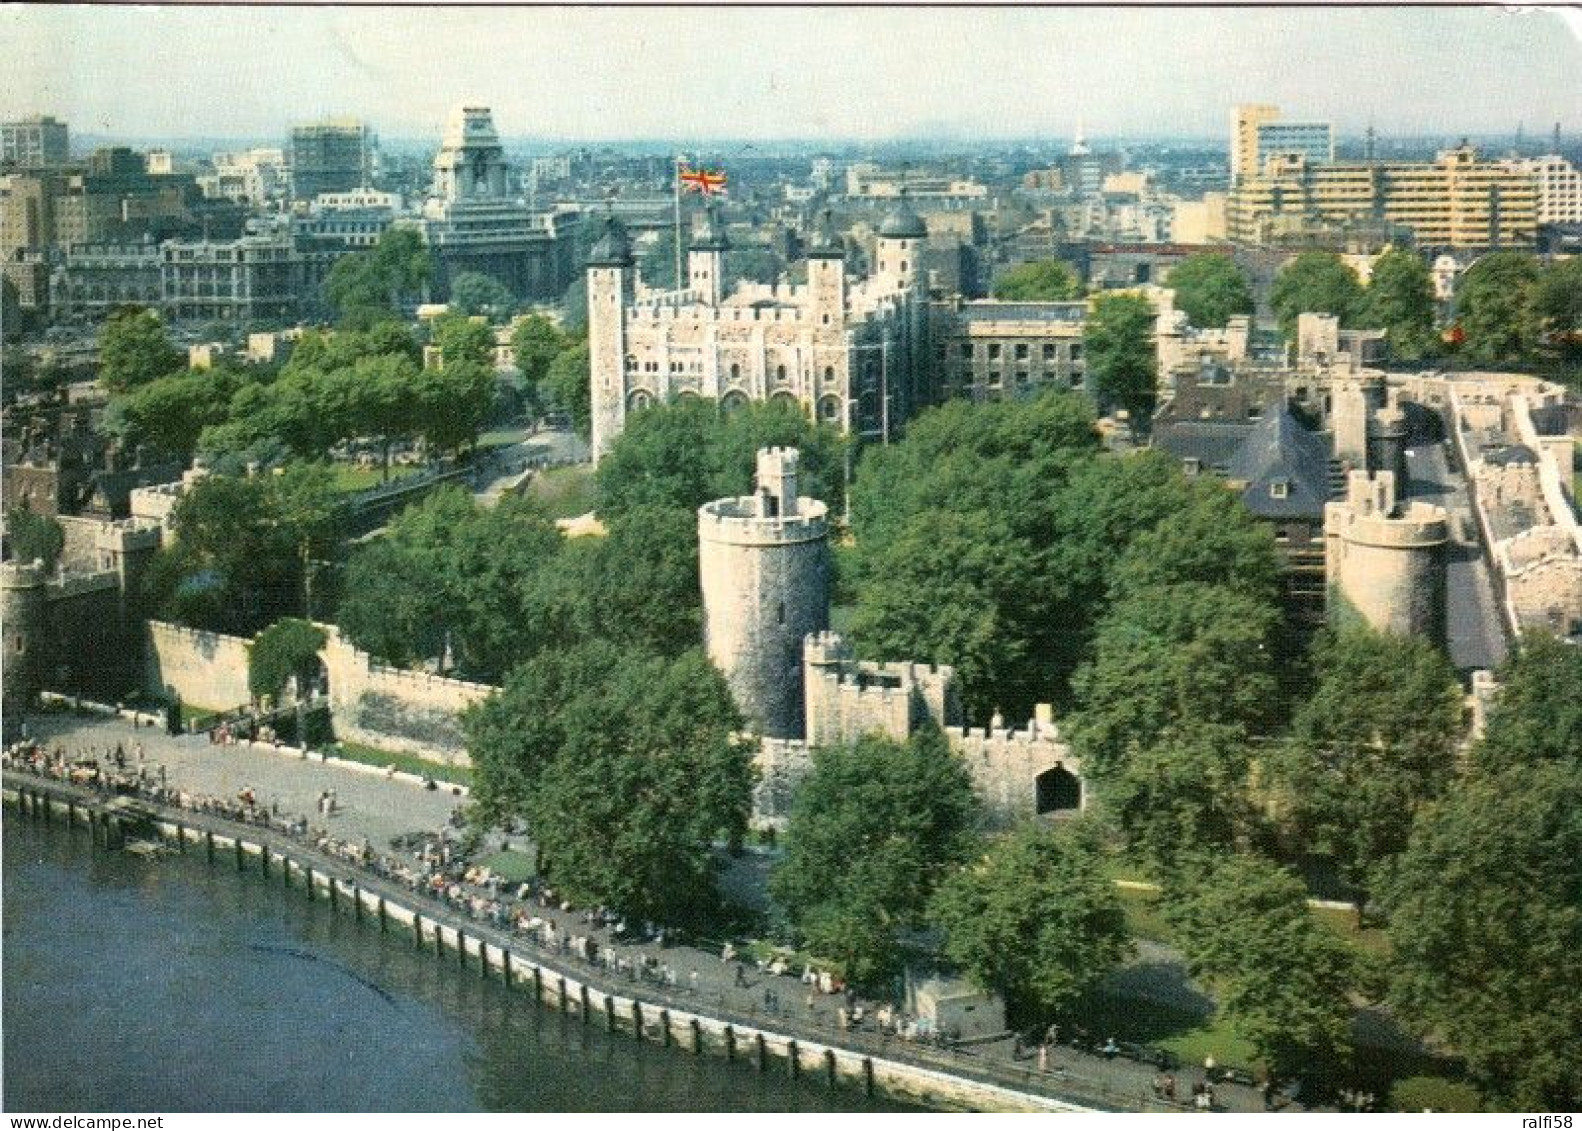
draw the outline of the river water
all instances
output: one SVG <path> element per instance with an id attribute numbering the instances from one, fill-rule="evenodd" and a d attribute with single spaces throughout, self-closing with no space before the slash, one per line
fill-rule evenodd
<path id="1" fill-rule="evenodd" d="M 203 862 L 202 854 L 151 859 L 94 850 L 86 831 L 40 827 L 9 808 L 3 822 L 3 1109 L 10 1111 L 895 1111 L 900 1107 L 815 1083 L 639 1042 L 535 1008 L 525 996 L 414 952 L 396 933 L 386 937 L 301 895 Z"/>

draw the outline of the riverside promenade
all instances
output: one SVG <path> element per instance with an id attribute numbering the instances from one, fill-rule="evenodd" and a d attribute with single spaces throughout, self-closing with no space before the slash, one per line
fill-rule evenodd
<path id="1" fill-rule="evenodd" d="M 326 877 L 324 893 L 354 891 L 356 912 L 363 915 L 365 899 L 379 899 L 381 930 L 386 922 L 385 905 L 415 909 L 420 942 L 424 923 L 436 952 L 451 944 L 465 964 L 469 951 L 486 973 L 492 961 L 508 979 L 519 955 L 535 969 L 539 1000 L 584 1013 L 602 1008 L 613 1026 L 615 1002 L 620 1002 L 622 1027 L 644 1032 L 660 1019 L 652 1038 L 686 1045 L 687 1029 L 676 1030 L 670 1018 L 706 1018 L 717 1051 L 785 1060 L 795 1072 L 827 1071 L 832 1079 L 851 1074 L 836 1069 L 836 1049 L 867 1062 L 900 1066 L 901 1075 L 879 1073 L 885 1091 L 945 1106 L 989 1106 L 1009 1110 L 1187 1110 L 1187 1103 L 1164 1103 L 1154 1096 L 1155 1068 L 1055 1047 L 1042 1070 L 1032 1053 L 1017 1054 L 1010 1040 L 954 1049 L 903 1040 L 865 1026 L 844 1029 L 838 1022 L 839 997 L 812 993 L 795 977 L 753 971 L 739 985 L 735 965 L 722 963 L 718 954 L 688 947 L 620 942 L 577 910 L 533 906 L 534 916 L 554 925 L 558 938 L 589 937 L 601 954 L 622 960 L 627 977 L 510 929 L 468 915 L 466 908 L 401 887 L 315 848 L 313 841 L 201 814 L 178 814 L 185 825 L 262 848 L 254 865 L 267 871 L 272 859 L 289 883 L 294 860 L 299 875 Z M 289 816 L 317 814 L 318 798 L 333 789 L 340 804 L 334 814 L 310 819 L 342 845 L 362 843 L 387 853 L 391 837 L 436 833 L 448 824 L 461 799 L 442 787 L 438 790 L 293 752 L 243 745 L 213 746 L 204 735 L 175 737 L 116 719 L 88 719 L 71 715 L 30 716 L 29 733 L 45 750 L 96 751 L 103 757 L 120 747 L 131 762 L 140 745 L 147 774 L 163 767 L 168 788 L 210 797 L 232 797 L 251 789 L 261 804 Z M 1262 1111 L 1262 1097 L 1251 1088 L 1221 1082 L 1215 1089 L 1216 1110 Z M 1188 1068 L 1176 1071 L 1177 1095 L 1186 1101 L 1199 1074 Z M 561 978 L 596 992 L 567 1003 Z M 635 977 L 641 969 L 664 965 L 666 978 Z M 952 1077 L 977 1086 L 964 1092 L 949 1085 Z M 8 790 L 29 776 L 7 773 Z M 695 1027 L 689 1036 L 699 1047 L 707 1043 Z M 748 1033 L 770 1035 L 755 1046 Z"/>

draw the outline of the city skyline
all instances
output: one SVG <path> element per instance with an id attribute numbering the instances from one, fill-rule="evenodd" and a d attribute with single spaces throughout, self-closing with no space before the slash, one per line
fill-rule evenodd
<path id="1" fill-rule="evenodd" d="M 1331 120 L 1339 131 L 1409 134 L 1573 131 L 1582 117 L 1582 17 L 1533 9 L 907 9 L 582 9 L 148 8 L 11 8 L 3 16 L 18 62 L 0 81 L 0 108 L 6 117 L 45 112 L 67 120 L 78 135 L 185 138 L 280 137 L 291 123 L 332 116 L 363 116 L 389 137 L 437 136 L 452 105 L 465 101 L 492 106 L 503 135 L 589 141 L 755 137 L 773 140 L 877 141 L 916 136 L 1016 138 L 1046 134 L 1218 136 L 1232 104 L 1277 102 L 1291 119 Z M 466 41 L 487 35 L 485 51 Z"/>

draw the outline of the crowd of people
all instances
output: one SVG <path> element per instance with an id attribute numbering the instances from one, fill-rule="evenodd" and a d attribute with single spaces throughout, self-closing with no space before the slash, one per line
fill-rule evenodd
<path id="1" fill-rule="evenodd" d="M 25 740 L 4 749 L 0 765 L 89 788 L 106 797 L 122 795 L 271 830 L 489 926 L 523 940 L 547 953 L 582 963 L 605 974 L 673 993 L 699 994 L 700 974 L 648 952 L 650 947 L 663 951 L 668 941 L 663 927 L 652 923 L 631 924 L 617 911 L 604 907 L 580 909 L 538 878 L 515 884 L 465 854 L 455 827 L 401 838 L 396 852 L 380 852 L 366 839 L 341 839 L 303 815 L 282 812 L 278 803 L 266 804 L 249 785 L 232 796 L 211 796 L 173 787 L 163 764 L 150 764 L 140 743 L 80 747 L 73 752 Z M 864 1003 L 835 973 L 804 964 L 799 976 L 784 952 L 751 960 L 731 942 L 721 950 L 721 963 L 734 966 L 734 988 L 761 991 L 761 1011 L 767 1015 L 786 1016 L 781 990 L 800 982 L 806 1021 L 850 1030 L 865 1029 L 883 1038 L 923 1044 L 949 1045 L 951 1035 L 888 1003 Z M 1213 1084 L 1207 1080 L 1193 1087 L 1192 1104 L 1202 1111 L 1214 1108 Z M 1173 1075 L 1154 1078 L 1155 1098 L 1180 1104 Z M 1053 1033 L 1036 1052 L 1040 1071 L 1059 1071 L 1050 1058 Z M 328 818 L 340 804 L 331 790 L 319 794 L 318 816 Z M 743 994 L 749 1012 L 760 1012 L 759 997 Z"/>

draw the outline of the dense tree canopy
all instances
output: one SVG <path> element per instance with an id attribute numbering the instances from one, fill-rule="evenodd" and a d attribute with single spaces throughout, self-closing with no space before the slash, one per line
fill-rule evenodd
<path id="1" fill-rule="evenodd" d="M 197 628 L 250 635 L 284 615 L 302 614 L 307 596 L 305 569 L 309 560 L 337 554 L 344 530 L 327 473 L 319 467 L 293 467 L 284 474 L 246 478 L 217 474 L 204 477 L 181 497 L 174 511 L 175 540 L 157 555 L 144 580 L 155 613 Z"/>
<path id="2" fill-rule="evenodd" d="M 1565 360 L 1575 361 L 1582 356 L 1582 257 L 1573 256 L 1554 260 L 1544 271 L 1535 289 L 1533 300 L 1534 311 L 1542 338 L 1550 352 Z"/>
<path id="3" fill-rule="evenodd" d="M 1189 322 L 1195 327 L 1224 327 L 1232 316 L 1253 314 L 1255 307 L 1252 291 L 1245 274 L 1228 255 L 1204 252 L 1189 256 L 1172 268 L 1165 283 L 1173 290 L 1175 307 L 1186 314 Z"/>
<path id="4" fill-rule="evenodd" d="M 1523 362 L 1531 355 L 1538 341 L 1539 327 L 1534 301 L 1540 277 L 1539 263 L 1530 253 L 1513 252 L 1494 252 L 1476 260 L 1459 280 L 1456 293 L 1456 323 L 1464 337 L 1460 351 L 1473 361 L 1483 364 Z"/>
<path id="5" fill-rule="evenodd" d="M 99 335 L 100 381 L 111 393 L 122 393 L 173 373 L 185 367 L 185 358 L 171 343 L 163 323 L 156 312 L 139 307 L 124 307 L 113 312 L 103 325 Z"/>
<path id="6" fill-rule="evenodd" d="M 358 330 L 400 315 L 403 307 L 421 294 L 432 275 L 432 260 L 420 234 L 411 228 L 391 228 L 382 234 L 376 247 L 343 256 L 334 263 L 325 284 L 326 296 L 344 328 Z"/>
<path id="7" fill-rule="evenodd" d="M 1473 762 L 1488 769 L 1506 765 L 1536 765 L 1549 761 L 1582 764 L 1582 649 L 1542 632 L 1526 633 L 1496 673 L 1500 685 L 1487 721 L 1485 738 L 1473 748 Z"/>
<path id="8" fill-rule="evenodd" d="M 479 509 L 465 491 L 441 490 L 401 514 L 382 537 L 361 548 L 350 560 L 337 622 L 356 645 L 394 664 L 407 665 L 437 657 L 449 646 L 457 669 L 472 678 L 496 682 L 513 667 L 561 638 L 563 619 L 547 577 L 563 545 L 553 521 L 529 498 L 509 497 L 491 509 Z"/>
<path id="9" fill-rule="evenodd" d="M 1336 254 L 1309 250 L 1298 255 L 1281 268 L 1271 291 L 1270 302 L 1279 320 L 1281 331 L 1288 341 L 1295 341 L 1298 317 L 1302 313 L 1323 313 L 1336 316 L 1343 327 L 1353 326 L 1364 307 L 1364 291 L 1356 272 Z"/>
<path id="10" fill-rule="evenodd" d="M 583 341 L 571 345 L 558 354 L 549 365 L 540 387 L 543 400 L 569 414 L 575 431 L 585 439 L 591 435 L 591 374 L 589 346 Z"/>
<path id="11" fill-rule="evenodd" d="M 798 407 L 774 402 L 751 403 L 732 413 L 722 412 L 714 401 L 683 400 L 638 411 L 629 417 L 624 431 L 597 467 L 598 514 L 607 521 L 637 508 L 657 506 L 691 511 L 713 499 L 751 493 L 758 449 L 768 446 L 794 446 L 800 450 L 799 493 L 826 501 L 837 512 L 841 504 L 845 441 L 833 427 L 812 422 Z"/>
<path id="12" fill-rule="evenodd" d="M 735 738 L 743 723 L 721 675 L 698 650 L 667 660 L 604 643 L 545 653 L 515 672 L 502 692 L 469 711 L 465 721 L 478 781 L 477 803 L 490 813 L 525 812 L 549 882 L 579 905 L 609 904 L 632 916 L 665 922 L 694 921 L 714 903 L 712 843 L 718 838 L 734 840 L 743 835 L 751 805 L 752 769 L 749 750 Z"/>
<path id="13" fill-rule="evenodd" d="M 512 346 L 516 366 L 529 386 L 537 390 L 548 374 L 551 363 L 567 348 L 568 342 L 561 330 L 548 318 L 535 314 L 522 319 L 512 332 Z"/>
<path id="14" fill-rule="evenodd" d="M 936 893 L 931 917 L 946 932 L 945 955 L 981 988 L 1002 995 L 1011 1013 L 1026 1023 L 1058 1014 L 1122 962 L 1132 950 L 1117 889 L 1104 871 L 1102 852 L 1090 829 L 1080 823 L 1066 822 L 1056 826 L 1033 822 L 996 841 L 982 858 L 952 874 Z"/>
<path id="15" fill-rule="evenodd" d="M 475 321 L 471 318 L 458 315 L 446 315 L 435 322 L 433 329 L 434 344 L 440 348 L 444 365 L 464 362 L 492 368 L 495 341 L 492 328 L 485 322 Z"/>
<path id="16" fill-rule="evenodd" d="M 218 366 L 210 370 L 185 370 L 154 379 L 112 398 L 106 414 L 105 429 L 131 445 L 146 444 L 154 450 L 184 460 L 192 456 L 205 429 L 225 424 L 231 417 L 233 400 L 242 387 L 256 380 L 252 374 L 227 366 Z"/>
<path id="17" fill-rule="evenodd" d="M 1374 262 L 1359 319 L 1369 327 L 1384 329 L 1392 356 L 1399 360 L 1415 361 L 1434 352 L 1439 341 L 1435 329 L 1436 303 L 1432 277 L 1427 263 L 1422 256 L 1410 250 L 1391 249 Z"/>
<path id="18" fill-rule="evenodd" d="M 1405 845 L 1417 810 L 1446 790 L 1453 779 L 1457 747 L 1462 733 L 1460 683 L 1440 649 L 1423 639 L 1394 637 L 1359 628 L 1335 637 L 1321 637 L 1315 650 L 1316 689 L 1294 714 L 1290 739 L 1272 761 L 1271 776 L 1284 793 L 1294 834 L 1308 850 L 1329 855 L 1356 895 L 1359 909 Z"/>
<path id="19" fill-rule="evenodd" d="M 1201 860 L 1179 871 L 1167 893 L 1164 910 L 1193 975 L 1211 985 L 1215 999 L 1273 1074 L 1284 1078 L 1321 1075 L 1342 1061 L 1349 1051 L 1352 1008 L 1347 997 L 1354 974 L 1352 954 L 1339 939 L 1317 923 L 1307 909 L 1305 887 L 1295 875 L 1264 859 L 1247 855 L 1231 855 Z"/>
<path id="20" fill-rule="evenodd" d="M 1081 298 L 1082 286 L 1074 271 L 1061 260 L 1047 259 L 1020 264 L 1001 275 L 994 283 L 992 293 L 995 298 L 1010 301 L 1066 301 Z"/>
<path id="21" fill-rule="evenodd" d="M 1502 1110 L 1575 1109 L 1582 1094 L 1582 1060 L 1576 1056 L 1582 1023 L 1582 831 L 1582 765 L 1570 760 L 1521 765 L 1473 775 L 1423 811 L 1383 893 L 1394 959 L 1391 996 L 1402 1018 L 1420 1030 L 1446 1040 L 1462 1058 L 1487 1098 Z"/>
<path id="22" fill-rule="evenodd" d="M 903 744 L 872 734 L 853 745 L 815 750 L 812 769 L 794 796 L 784 857 L 771 876 L 771 892 L 811 951 L 841 963 L 852 982 L 872 984 L 896 969 L 900 956 L 897 932 L 920 924 L 936 886 L 971 853 L 978 808 L 968 773 L 937 729 L 920 730 Z"/>
<path id="23" fill-rule="evenodd" d="M 508 317 L 518 304 L 510 289 L 494 277 L 477 272 L 464 272 L 457 273 L 451 280 L 449 305 L 452 310 L 463 316 L 483 315 L 494 321 L 501 321 Z"/>
<path id="24" fill-rule="evenodd" d="M 27 563 L 42 561 L 46 571 L 53 571 L 64 548 L 64 530 L 56 519 L 48 515 L 34 513 L 25 500 L 6 515 L 6 536 L 10 546 L 11 557 L 17 561 Z"/>
<path id="25" fill-rule="evenodd" d="M 1150 301 L 1139 294 L 1100 294 L 1093 301 L 1084 330 L 1084 346 L 1088 387 L 1104 410 L 1123 409 L 1128 413 L 1135 429 L 1146 434 L 1157 398 L 1157 356 L 1154 340 L 1155 315 Z"/>

